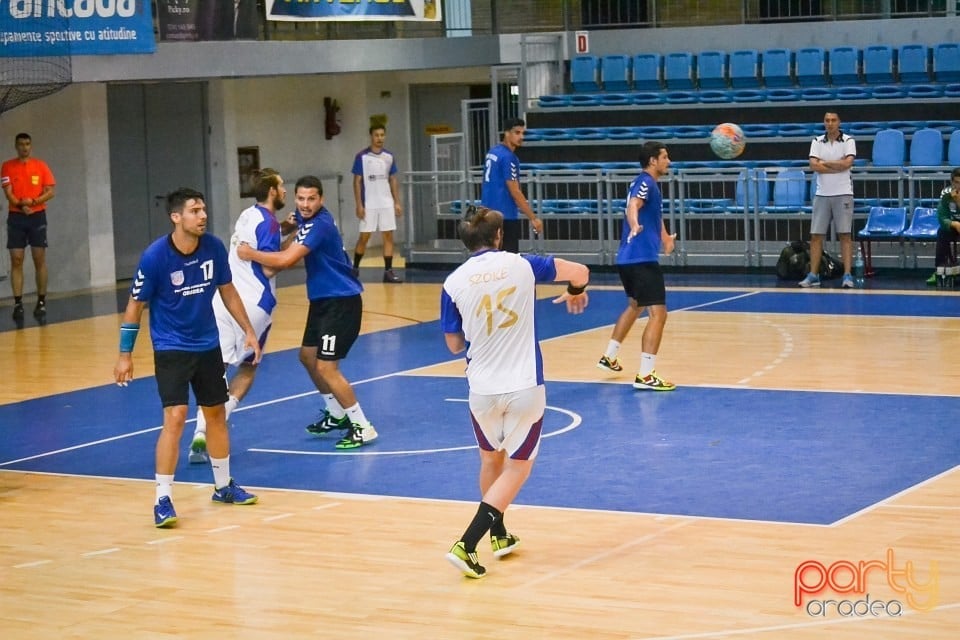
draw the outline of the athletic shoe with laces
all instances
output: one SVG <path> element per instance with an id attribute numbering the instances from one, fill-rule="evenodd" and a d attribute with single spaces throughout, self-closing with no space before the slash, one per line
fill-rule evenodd
<path id="1" fill-rule="evenodd" d="M 201 432 L 195 434 L 191 443 L 190 450 L 188 456 L 188 460 L 190 464 L 203 464 L 209 462 L 209 457 L 207 453 L 206 446 L 205 434 Z"/>
<path id="2" fill-rule="evenodd" d="M 333 430 L 346 431 L 350 429 L 352 425 L 348 416 L 345 415 L 339 419 L 333 417 L 330 412 L 325 410 L 323 415 L 320 420 L 309 425 L 305 428 L 307 432 L 313 435 L 320 436 L 328 433 Z"/>
<path id="3" fill-rule="evenodd" d="M 820 287 L 820 278 L 812 273 L 808 273 L 806 277 L 798 283 L 800 287 L 806 288 L 815 287 Z"/>
<path id="4" fill-rule="evenodd" d="M 220 488 L 216 488 L 212 496 L 212 501 L 230 504 L 245 505 L 253 504 L 258 501 L 258 497 L 244 490 L 231 478 L 227 486 Z"/>
<path id="5" fill-rule="evenodd" d="M 491 536 L 490 541 L 494 556 L 499 558 L 507 555 L 513 552 L 518 546 L 520 541 L 518 537 L 508 532 L 506 536 Z"/>
<path id="6" fill-rule="evenodd" d="M 854 288 L 855 285 L 853 277 L 849 274 L 844 274 L 842 278 L 842 288 Z"/>
<path id="7" fill-rule="evenodd" d="M 36 306 L 33 312 L 35 319 L 42 322 L 46 319 L 47 312 L 45 302 L 43 301 L 38 301 Z"/>
<path id="8" fill-rule="evenodd" d="M 652 372 L 644 377 L 637 375 L 633 384 L 634 389 L 661 391 L 671 391 L 675 389 L 676 385 L 660 378 L 655 372 Z"/>
<path id="9" fill-rule="evenodd" d="M 352 449 L 361 447 L 374 441 L 379 436 L 372 424 L 362 425 L 352 423 L 349 432 L 335 444 L 335 449 Z"/>
<path id="10" fill-rule="evenodd" d="M 597 368 L 613 372 L 620 372 L 624 369 L 617 358 L 613 358 L 612 360 L 603 355 L 600 359 L 597 365 Z"/>
<path id="11" fill-rule="evenodd" d="M 396 275 L 392 268 L 384 271 L 383 282 L 386 283 L 403 283 L 402 279 Z"/>
<path id="12" fill-rule="evenodd" d="M 479 564 L 478 557 L 476 552 L 468 553 L 465 549 L 465 544 L 461 541 L 457 541 L 450 550 L 445 557 L 451 564 L 462 572 L 464 576 L 471 578 L 482 578 L 486 572 L 486 568 Z"/>
<path id="13" fill-rule="evenodd" d="M 17 323 L 21 323 L 24 319 L 25 312 L 22 304 L 15 304 L 13 310 L 13 315 L 12 313 L 13 320 Z"/>
<path id="14" fill-rule="evenodd" d="M 925 281 L 927 286 L 936 286 L 937 284 L 937 275 L 935 271 L 929 278 Z"/>
<path id="15" fill-rule="evenodd" d="M 177 521 L 177 516 L 170 497 L 162 496 L 154 507 L 155 525 L 158 528 L 164 528 L 173 526 Z"/>

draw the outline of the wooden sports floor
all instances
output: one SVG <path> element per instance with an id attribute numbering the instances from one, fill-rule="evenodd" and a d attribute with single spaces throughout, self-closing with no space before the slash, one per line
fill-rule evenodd
<path id="1" fill-rule="evenodd" d="M 5 362 L 0 410 L 0 636 L 13 639 L 83 638 L 682 639 L 956 639 L 960 621 L 960 293 L 891 289 L 806 291 L 777 287 L 772 277 L 700 281 L 668 276 L 669 319 L 656 369 L 680 387 L 673 393 L 637 392 L 629 385 L 639 362 L 641 319 L 620 355 L 628 369 L 616 376 L 594 366 L 625 299 L 611 274 L 595 276 L 587 313 L 570 317 L 548 301 L 560 288 L 543 286 L 538 316 L 548 383 L 548 410 L 540 458 L 505 523 L 523 541 L 515 553 L 497 561 L 483 543 L 478 549 L 489 576 L 476 582 L 462 577 L 442 557 L 475 513 L 477 460 L 465 406 L 464 363 L 446 353 L 437 319 L 441 274 L 408 271 L 404 285 L 384 285 L 367 273 L 363 334 L 343 366 L 381 437 L 367 448 L 345 454 L 303 432 L 321 404 L 295 358 L 307 306 L 302 285 L 285 285 L 265 359 L 252 392 L 231 419 L 233 476 L 260 495 L 259 505 L 242 507 L 212 504 L 210 470 L 181 459 L 174 498 L 181 522 L 171 531 L 153 527 L 153 447 L 162 416 L 153 381 L 149 340 L 142 335 L 135 353 L 137 380 L 124 390 L 111 384 L 123 291 L 51 298 L 49 324 L 13 330 L 6 302 L 0 309 L 0 358 Z"/>

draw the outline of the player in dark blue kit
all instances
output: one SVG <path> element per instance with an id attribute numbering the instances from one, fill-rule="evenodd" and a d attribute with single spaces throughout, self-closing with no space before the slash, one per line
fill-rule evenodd
<path id="1" fill-rule="evenodd" d="M 617 358 L 620 347 L 643 310 L 647 309 L 649 318 L 642 337 L 641 363 L 633 385 L 638 390 L 670 391 L 676 388 L 674 384 L 659 377 L 655 370 L 655 362 L 667 317 L 664 279 L 659 263 L 659 252 L 672 253 L 676 234 L 668 234 L 662 218 L 662 197 L 657 180 L 668 173 L 670 161 L 665 144 L 655 141 L 647 141 L 641 148 L 639 160 L 644 169 L 633 181 L 629 188 L 620 244 L 616 260 L 619 275 L 629 303 L 616 322 L 607 348 L 596 367 L 617 373 L 623 369 Z"/>
<path id="2" fill-rule="evenodd" d="M 285 269 L 303 259 L 307 278 L 306 286 L 310 305 L 299 356 L 302 364 L 326 402 L 326 408 L 319 421 L 306 427 L 311 434 L 321 435 L 337 429 L 347 433 L 334 445 L 339 449 L 353 449 L 374 441 L 379 435 L 363 413 L 352 386 L 339 369 L 339 361 L 345 357 L 359 335 L 362 312 L 362 285 L 353 272 L 353 267 L 344 249 L 341 235 L 331 214 L 323 205 L 322 182 L 314 176 L 304 176 L 295 183 L 295 198 L 299 228 L 293 242 L 280 252 L 261 252 L 243 243 L 237 248 L 240 259 L 255 261 L 271 269 Z"/>
<path id="3" fill-rule="evenodd" d="M 132 353 L 144 308 L 149 302 L 150 331 L 153 344 L 156 382 L 163 407 L 163 426 L 156 445 L 156 498 L 154 513 L 156 527 L 168 527 L 176 523 L 177 516 L 172 503 L 172 489 L 181 438 L 186 420 L 190 387 L 207 420 L 207 447 L 214 476 L 215 489 L 212 498 L 216 503 L 253 504 L 257 499 L 234 482 L 230 474 L 230 446 L 224 406 L 228 396 L 225 372 L 212 300 L 218 290 L 225 305 L 246 334 L 246 347 L 254 353 L 254 363 L 260 360 L 260 345 L 232 281 L 226 248 L 218 238 L 206 234 L 207 216 L 203 193 L 182 187 L 167 196 L 167 207 L 174 229 L 172 233 L 153 242 L 143 253 L 131 289 L 120 332 L 120 353 L 113 374 L 118 385 L 125 386 L 133 377 Z"/>
<path id="4" fill-rule="evenodd" d="M 504 124 L 502 142 L 489 150 L 485 158 L 484 175 L 481 191 L 481 203 L 484 207 L 501 212 L 503 216 L 503 235 L 502 250 L 515 253 L 519 253 L 519 241 L 521 233 L 521 223 L 518 212 L 522 212 L 529 220 L 538 235 L 542 230 L 542 222 L 533 212 L 519 185 L 519 160 L 514 152 L 522 145 L 525 131 L 525 122 L 518 118 L 510 118 Z"/>

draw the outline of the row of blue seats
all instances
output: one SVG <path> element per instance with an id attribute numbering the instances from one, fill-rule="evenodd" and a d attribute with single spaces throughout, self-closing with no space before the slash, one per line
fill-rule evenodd
<path id="1" fill-rule="evenodd" d="M 708 137 L 715 125 L 660 125 L 625 127 L 621 126 L 607 127 L 535 128 L 525 129 L 524 142 L 578 140 L 582 141 L 599 140 L 674 139 L 695 139 Z M 897 121 L 850 122 L 842 125 L 843 131 L 853 136 L 873 136 L 883 129 L 894 129 L 911 136 L 924 129 L 934 129 L 943 134 L 950 134 L 960 128 L 960 120 L 903 120 Z M 823 134 L 823 123 L 770 123 L 766 124 L 744 124 L 740 125 L 747 139 L 770 137 L 800 137 L 807 138 Z"/>
<path id="2" fill-rule="evenodd" d="M 675 89 L 707 89 L 839 85 L 905 83 L 960 82 L 960 46 L 956 43 L 940 43 L 932 47 L 922 44 L 908 44 L 895 48 L 888 45 L 872 45 L 861 49 L 851 46 L 838 46 L 827 50 L 820 47 L 805 47 L 795 51 L 779 48 L 765 50 L 743 49 L 729 53 L 722 51 L 655 53 L 644 53 L 633 55 L 582 55 L 572 58 L 570 66 L 570 81 L 574 92 Z"/>
<path id="3" fill-rule="evenodd" d="M 960 83 L 943 84 L 901 84 L 869 86 L 778 88 L 638 90 L 621 92 L 576 94 L 545 95 L 538 97 L 538 105 L 543 108 L 579 108 L 634 105 L 747 103 L 848 100 L 893 100 L 916 99 L 960 98 Z"/>

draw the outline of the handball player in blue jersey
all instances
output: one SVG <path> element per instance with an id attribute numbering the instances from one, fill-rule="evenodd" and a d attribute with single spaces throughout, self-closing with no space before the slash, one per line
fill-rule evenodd
<path id="1" fill-rule="evenodd" d="M 542 233 L 543 223 L 534 213 L 522 191 L 519 184 L 520 164 L 515 152 L 522 144 L 525 131 L 525 122 L 518 118 L 510 118 L 504 124 L 502 142 L 489 150 L 485 158 L 483 180 L 481 188 L 481 203 L 484 207 L 501 212 L 503 216 L 503 239 L 502 250 L 518 254 L 521 231 L 520 211 L 526 216 L 537 234 Z"/>
<path id="2" fill-rule="evenodd" d="M 352 387 L 339 368 L 339 361 L 344 359 L 359 335 L 362 312 L 362 286 L 344 249 L 342 237 L 331 214 L 323 205 L 323 190 L 321 181 L 314 176 L 304 176 L 295 183 L 296 214 L 299 226 L 294 240 L 280 252 L 263 252 L 243 243 L 237 248 L 240 259 L 256 261 L 265 267 L 278 270 L 288 268 L 302 259 L 305 265 L 307 294 L 310 302 L 299 358 L 326 403 L 326 408 L 319 421 L 306 427 L 309 433 L 320 436 L 336 429 L 345 433 L 335 446 L 339 449 L 352 449 L 371 443 L 379 436 L 363 412 Z"/>
<path id="3" fill-rule="evenodd" d="M 633 384 L 634 388 L 642 390 L 669 391 L 675 389 L 675 385 L 660 378 L 655 372 L 655 362 L 667 317 L 664 279 L 659 263 L 659 253 L 672 254 L 676 235 L 668 233 L 662 218 L 662 198 L 657 180 L 668 173 L 670 161 L 666 147 L 662 142 L 648 141 L 641 148 L 639 159 L 643 172 L 632 181 L 628 191 L 625 214 L 616 262 L 621 281 L 629 302 L 615 324 L 607 349 L 597 364 L 600 369 L 617 372 L 623 369 L 617 357 L 620 347 L 643 310 L 647 309 L 649 318 L 643 333 L 640 369 Z"/>
<path id="4" fill-rule="evenodd" d="M 215 292 L 219 292 L 225 306 L 245 332 L 245 345 L 253 354 L 254 363 L 260 360 L 260 346 L 240 297 L 233 285 L 226 249 L 220 240 L 206 233 L 207 215 L 203 193 L 187 188 L 182 188 L 167 195 L 167 209 L 174 228 L 172 233 L 155 241 L 144 251 L 130 290 L 130 297 L 122 319 L 119 355 L 114 372 L 116 382 L 123 387 L 133 378 L 132 354 L 144 308 L 149 304 L 150 332 L 153 345 L 156 381 L 163 408 L 163 425 L 156 446 L 156 498 L 154 510 L 156 527 L 168 527 L 176 523 L 177 516 L 172 503 L 172 490 L 180 442 L 186 420 L 190 387 L 207 420 L 207 446 L 214 477 L 213 502 L 253 505 L 258 499 L 234 482 L 230 474 L 230 447 L 224 405 L 227 400 L 227 388 L 216 320 L 212 303 Z"/>

